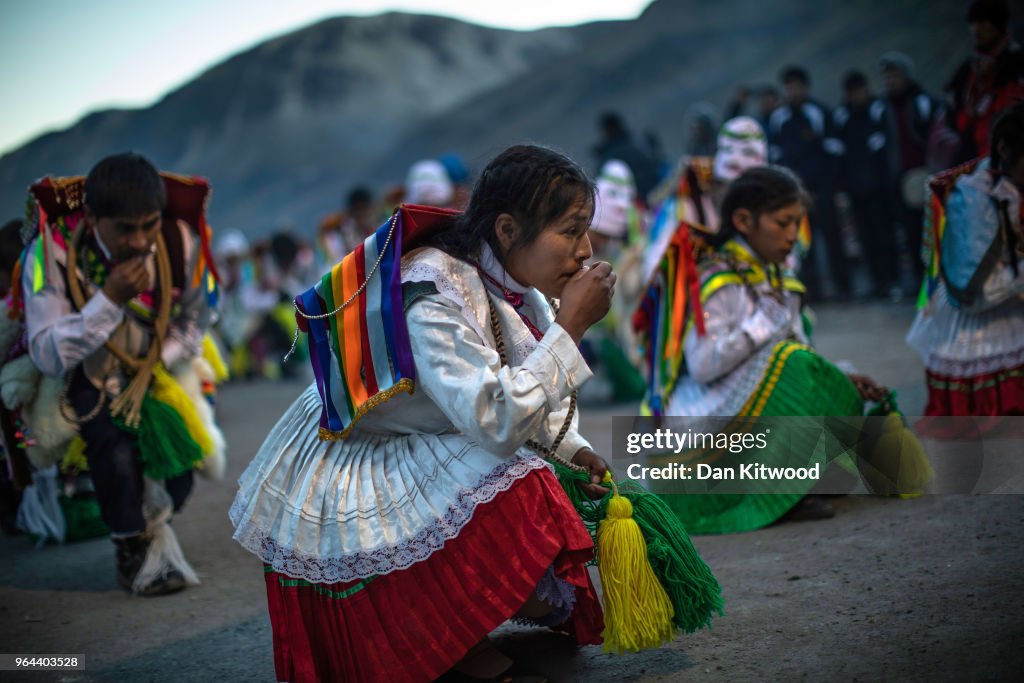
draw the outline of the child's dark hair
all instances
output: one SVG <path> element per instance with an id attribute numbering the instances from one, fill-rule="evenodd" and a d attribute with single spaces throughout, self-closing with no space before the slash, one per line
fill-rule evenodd
<path id="1" fill-rule="evenodd" d="M 270 253 L 275 265 L 279 268 L 282 273 L 286 273 L 292 268 L 296 261 L 299 253 L 300 245 L 292 235 L 286 231 L 274 233 L 270 241 Z"/>
<path id="2" fill-rule="evenodd" d="M 990 135 L 990 151 L 992 167 L 1004 173 L 1024 155 L 1024 101 L 1020 101 L 1012 107 L 1001 114 L 993 126 Z M 998 149 L 1000 142 L 1006 147 L 1005 155 L 1000 153 Z"/>
<path id="3" fill-rule="evenodd" d="M 790 169 L 780 166 L 765 166 L 751 168 L 745 171 L 728 186 L 722 205 L 720 215 L 720 229 L 714 240 L 715 244 L 721 245 L 738 234 L 732 219 L 733 214 L 740 209 L 747 209 L 752 213 L 756 221 L 761 214 L 778 210 L 797 202 L 803 204 L 805 208 L 810 208 L 811 198 L 796 175 Z"/>
<path id="4" fill-rule="evenodd" d="M 455 222 L 452 228 L 429 237 L 423 244 L 436 247 L 458 258 L 473 259 L 484 243 L 488 243 L 499 261 L 505 262 L 494 229 L 498 216 L 503 213 L 511 215 L 521 228 L 521 245 L 529 244 L 539 236 L 543 228 L 581 202 L 586 202 L 593 218 L 595 186 L 583 170 L 574 162 L 560 153 L 539 146 L 521 145 L 508 148 L 492 160 L 477 179 L 467 210 Z"/>
<path id="5" fill-rule="evenodd" d="M 106 218 L 137 217 L 164 210 L 166 195 L 163 181 L 156 169 L 146 158 L 133 153 L 123 153 L 107 157 L 94 166 L 85 180 L 85 204 L 93 213 L 96 219 Z"/>

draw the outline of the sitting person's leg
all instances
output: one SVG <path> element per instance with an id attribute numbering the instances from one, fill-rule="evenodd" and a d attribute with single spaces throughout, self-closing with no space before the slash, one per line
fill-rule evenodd
<path id="1" fill-rule="evenodd" d="M 177 476 L 167 479 L 164 484 L 165 487 L 172 500 L 174 513 L 180 512 L 193 488 L 194 478 L 194 472 L 191 470 Z"/>
<path id="2" fill-rule="evenodd" d="M 134 438 L 117 427 L 112 420 L 108 409 L 105 405 L 94 418 L 82 422 L 79 426 L 80 435 L 86 444 L 85 454 L 104 521 L 115 537 L 141 534 L 147 529 L 142 510 L 144 488 L 142 471 Z M 74 373 L 68 392 L 68 400 L 78 416 L 86 416 L 94 411 L 100 400 L 100 392 L 92 385 L 79 367 Z"/>
<path id="3" fill-rule="evenodd" d="M 169 568 L 144 585 L 136 585 L 136 579 L 145 562 L 150 549 L 151 539 L 147 531 L 147 521 L 143 513 L 144 485 L 142 465 L 135 438 L 115 425 L 105 405 L 93 418 L 79 424 L 80 435 L 86 444 L 85 452 L 101 513 L 116 546 L 117 581 L 121 587 L 140 595 L 159 595 L 176 591 L 186 587 L 184 576 L 174 568 Z M 100 393 L 78 368 L 73 374 L 68 393 L 68 401 L 79 416 L 86 416 L 95 410 L 100 400 Z M 176 479 L 188 478 L 188 487 L 178 484 L 180 500 L 174 499 L 175 508 L 180 506 L 191 487 L 191 472 Z"/>

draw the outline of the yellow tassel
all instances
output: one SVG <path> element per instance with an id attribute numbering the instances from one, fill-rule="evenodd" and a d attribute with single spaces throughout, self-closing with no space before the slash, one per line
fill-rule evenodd
<path id="1" fill-rule="evenodd" d="M 185 391 L 173 376 L 168 373 L 161 364 L 156 364 L 153 371 L 153 380 L 150 390 L 152 398 L 168 405 L 182 418 L 188 432 L 192 438 L 199 446 L 205 456 L 212 454 L 214 450 L 214 442 L 204 425 L 195 406 Z"/>
<path id="2" fill-rule="evenodd" d="M 647 558 L 647 548 L 641 529 L 633 518 L 632 505 L 628 499 L 619 495 L 609 473 L 604 482 L 612 486 L 613 492 L 607 507 L 606 516 L 599 526 L 597 538 L 598 566 L 602 583 L 605 627 L 603 634 L 605 652 L 634 651 L 658 647 L 672 638 L 674 610 L 668 595 L 658 580 Z"/>
<path id="3" fill-rule="evenodd" d="M 60 467 L 61 471 L 66 472 L 70 471 L 81 472 L 89 472 L 88 464 L 84 454 L 85 448 L 85 443 L 80 435 L 76 435 L 69 444 L 66 451 Z"/>
<path id="4" fill-rule="evenodd" d="M 935 475 L 922 445 L 911 430 L 906 427 L 903 416 L 898 413 L 891 413 L 884 418 L 881 434 L 873 448 L 870 462 L 862 468 L 862 472 L 875 493 L 886 495 L 898 494 L 902 498 L 913 498 L 923 494 L 927 484 Z"/>
<path id="5" fill-rule="evenodd" d="M 217 345 L 209 334 L 203 336 L 202 345 L 202 352 L 203 358 L 207 361 L 214 373 L 214 382 L 219 384 L 229 378 L 229 372 L 221 353 Z"/>

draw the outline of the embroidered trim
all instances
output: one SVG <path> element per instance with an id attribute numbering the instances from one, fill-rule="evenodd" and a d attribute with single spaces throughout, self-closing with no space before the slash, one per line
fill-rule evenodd
<path id="1" fill-rule="evenodd" d="M 408 378 L 402 378 L 393 386 L 376 394 L 358 406 L 351 422 L 346 428 L 339 432 L 322 427 L 319 428 L 318 437 L 321 441 L 332 441 L 343 440 L 347 438 L 360 420 L 375 408 L 402 392 L 413 395 L 415 389 L 414 382 Z"/>
<path id="2" fill-rule="evenodd" d="M 317 594 L 333 600 L 343 600 L 363 590 L 377 577 L 373 576 L 363 580 L 345 590 L 339 591 L 333 591 L 321 585 L 311 583 L 303 579 L 291 579 L 278 575 L 277 577 L 278 585 L 283 588 L 309 589 Z M 264 566 L 264 574 L 275 573 L 272 567 Z"/>
<path id="3" fill-rule="evenodd" d="M 471 519 L 478 505 L 490 502 L 500 493 L 506 491 L 532 471 L 551 466 L 540 458 L 532 455 L 518 455 L 514 460 L 503 463 L 489 472 L 475 486 L 461 490 L 446 512 L 411 538 L 398 544 L 336 557 L 319 557 L 277 543 L 266 530 L 246 520 L 250 498 L 237 497 L 228 514 L 236 530 L 234 537 L 243 547 L 256 555 L 277 572 L 318 584 L 353 581 L 404 569 L 428 558 L 449 540 L 456 537 Z"/>
<path id="4" fill-rule="evenodd" d="M 482 322 L 477 317 L 474 309 L 468 302 L 470 294 L 443 274 L 441 270 L 431 265 L 420 262 L 415 262 L 403 268 L 402 281 L 408 283 L 429 281 L 435 284 L 439 294 L 448 299 L 458 306 L 464 319 L 483 341 L 493 343 L 491 336 L 486 334 Z M 522 339 L 511 347 L 511 365 L 518 367 L 536 350 L 538 343 L 532 334 L 525 334 Z M 505 306 L 514 311 L 507 302 L 498 301 L 497 306 Z M 513 313 L 517 321 L 519 314 Z"/>
<path id="5" fill-rule="evenodd" d="M 421 262 L 416 262 L 403 269 L 402 278 L 402 283 L 422 282 L 426 281 L 433 282 L 437 288 L 439 294 L 450 300 L 458 306 L 463 317 L 483 341 L 488 339 L 481 324 L 467 300 L 466 293 L 454 283 L 442 274 L 438 268 Z"/>
<path id="6" fill-rule="evenodd" d="M 1007 371 L 1024 365 L 1024 347 L 1019 350 L 989 357 L 964 360 L 952 358 L 945 358 L 937 354 L 932 354 L 925 364 L 926 369 L 936 374 L 968 379 L 982 375 L 988 375 L 993 373 Z"/>
<path id="7" fill-rule="evenodd" d="M 1004 383 L 1024 377 L 1024 369 L 1017 368 L 996 373 L 994 377 L 988 377 L 984 379 L 975 379 L 967 378 L 951 379 L 929 375 L 927 379 L 928 388 L 944 391 L 967 393 L 972 393 L 992 388 Z"/>

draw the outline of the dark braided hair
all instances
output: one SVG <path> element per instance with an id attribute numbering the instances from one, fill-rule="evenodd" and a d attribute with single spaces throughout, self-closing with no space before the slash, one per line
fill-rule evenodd
<path id="1" fill-rule="evenodd" d="M 780 166 L 762 166 L 748 169 L 733 181 L 726 190 L 720 213 L 720 230 L 713 240 L 717 247 L 739 234 L 732 220 L 734 212 L 740 209 L 748 209 L 753 215 L 756 223 L 761 214 L 778 210 L 799 201 L 808 210 L 812 200 L 798 178 L 790 169 Z"/>
<path id="2" fill-rule="evenodd" d="M 455 257 L 468 260 L 475 258 L 484 243 L 489 244 L 495 255 L 504 266 L 506 254 L 502 253 L 494 228 L 499 214 L 510 214 L 522 230 L 520 246 L 528 245 L 538 237 L 546 226 L 582 202 L 586 202 L 593 218 L 595 186 L 583 170 L 574 162 L 562 154 L 546 148 L 532 145 L 519 145 L 508 148 L 492 160 L 483 171 L 475 184 L 467 210 L 456 220 L 452 228 L 428 237 L 423 244 L 438 248 Z"/>

